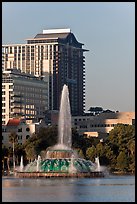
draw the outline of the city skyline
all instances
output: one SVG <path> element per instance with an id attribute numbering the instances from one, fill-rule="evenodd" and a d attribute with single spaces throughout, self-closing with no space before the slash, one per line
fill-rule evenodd
<path id="1" fill-rule="evenodd" d="M 86 86 L 86 111 L 92 106 L 100 106 L 106 109 L 117 110 L 122 112 L 127 111 L 135 111 L 135 43 L 135 6 L 134 2 L 90 2 L 56 2 L 3 2 L 2 7 L 2 44 L 13 44 L 26 43 L 26 39 L 35 37 L 33 36 L 45 29 L 64 28 L 70 28 L 78 40 L 83 43 L 85 48 L 90 51 L 85 54 Z"/>

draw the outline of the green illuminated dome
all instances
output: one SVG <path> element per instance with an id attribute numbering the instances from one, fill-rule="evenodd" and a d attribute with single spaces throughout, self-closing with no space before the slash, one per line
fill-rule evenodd
<path id="1" fill-rule="evenodd" d="M 29 164 L 30 165 L 26 168 L 25 172 L 35 172 L 37 171 L 41 172 L 45 172 L 64 173 L 85 173 L 95 171 L 96 166 L 91 162 L 91 161 L 80 158 L 76 158 L 75 156 L 75 152 L 72 150 L 64 150 L 60 149 L 62 150 L 48 150 L 47 153 L 47 158 L 43 160 L 39 160 L 39 164 L 38 161 L 35 161 Z"/>

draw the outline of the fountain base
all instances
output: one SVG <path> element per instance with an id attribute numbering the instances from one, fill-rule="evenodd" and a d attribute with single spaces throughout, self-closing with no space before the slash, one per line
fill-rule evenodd
<path id="1" fill-rule="evenodd" d="M 86 178 L 84 177 L 91 178 L 104 177 L 104 176 L 103 172 L 98 172 L 82 173 L 71 173 L 55 172 L 16 172 L 15 175 L 16 177 L 23 178 L 38 178 L 42 177 L 46 178 L 57 177 L 61 177 L 68 178 L 70 177 L 73 178 L 71 177 L 75 178 L 73 177 L 78 178 Z"/>
<path id="2" fill-rule="evenodd" d="M 60 149 L 56 149 L 52 150 L 48 150 L 47 153 L 46 159 L 42 160 L 39 160 L 39 168 L 37 168 L 37 162 L 36 160 L 28 165 L 26 169 L 24 171 L 16 172 L 16 174 L 14 174 L 18 177 L 31 178 L 36 178 L 43 177 L 47 178 L 54 177 L 80 177 L 104 177 L 104 176 L 103 172 L 99 171 L 96 170 L 96 165 L 90 161 L 76 156 L 76 152 L 71 149 L 67 150 L 62 150 L 64 149 L 58 150 Z"/>

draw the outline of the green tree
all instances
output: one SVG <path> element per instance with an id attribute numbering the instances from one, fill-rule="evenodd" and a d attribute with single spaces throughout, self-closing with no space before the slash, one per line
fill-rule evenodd
<path id="1" fill-rule="evenodd" d="M 120 171 L 120 162 L 117 161 L 118 158 L 118 161 L 120 156 L 120 152 L 124 152 L 126 155 L 126 161 L 127 159 L 125 170 L 128 171 L 134 171 L 135 161 L 134 153 L 135 151 L 135 127 L 131 125 L 119 124 L 117 124 L 109 133 L 109 135 L 106 141 L 106 145 L 107 145 L 111 148 L 112 154 L 110 163 L 110 167 L 114 170 L 119 169 Z M 121 170 L 123 171 L 122 164 L 121 166 Z"/>
<path id="2" fill-rule="evenodd" d="M 127 169 L 128 163 L 127 156 L 125 152 L 126 151 L 121 151 L 118 156 L 117 159 L 117 165 L 116 166 L 118 170 L 122 171 L 126 171 Z"/>
<path id="3" fill-rule="evenodd" d="M 6 146 L 2 145 L 2 170 L 5 171 L 3 170 L 7 169 L 9 173 L 10 170 L 9 157 L 9 150 Z M 5 165 L 5 159 L 6 161 L 6 168 Z"/>
<path id="4" fill-rule="evenodd" d="M 128 145 L 128 149 L 129 163 L 129 170 L 134 173 L 135 171 L 135 141 L 136 140 L 133 139 L 129 140 L 128 144 L 127 147 Z"/>
<path id="5" fill-rule="evenodd" d="M 105 148 L 104 150 L 104 146 L 100 141 L 96 146 L 96 150 L 97 156 L 101 157 L 102 155 L 103 157 L 104 152 Z"/>
<path id="6" fill-rule="evenodd" d="M 22 155 L 24 160 L 26 157 L 25 148 L 24 150 L 24 145 L 16 143 L 15 146 L 15 155 L 17 159 L 17 165 L 19 165 L 21 157 Z"/>
<path id="7" fill-rule="evenodd" d="M 37 157 L 37 156 L 41 154 L 41 151 L 43 151 L 47 149 L 47 148 L 56 144 L 57 142 L 57 127 L 55 126 L 51 127 L 51 126 L 49 127 L 45 127 L 39 128 L 39 131 L 35 133 L 26 141 L 24 145 L 26 154 L 28 159 L 31 160 L 32 160 Z"/>
<path id="8" fill-rule="evenodd" d="M 27 160 L 31 161 L 34 160 L 39 153 L 40 152 L 37 152 L 38 147 L 37 149 L 37 147 L 39 142 L 39 138 L 38 138 L 37 134 L 33 133 L 35 134 L 31 134 L 33 135 L 24 143 L 24 147 L 27 159 Z"/>
<path id="9" fill-rule="evenodd" d="M 78 157 L 83 158 L 84 158 L 84 155 L 82 149 L 78 148 L 73 148 L 73 149 L 76 153 Z"/>
<path id="10" fill-rule="evenodd" d="M 37 151 L 36 153 L 35 146 L 33 144 L 31 145 L 32 144 L 28 145 L 27 146 L 25 149 L 27 158 L 29 161 L 29 162 L 34 160 L 37 156 Z"/>
<path id="11" fill-rule="evenodd" d="M 9 142 L 12 143 L 13 155 L 13 171 L 15 171 L 15 142 L 16 144 L 18 140 L 18 136 L 15 131 L 11 131 L 11 133 L 9 135 Z"/>
<path id="12" fill-rule="evenodd" d="M 129 153 L 129 154 L 134 155 L 135 153 L 135 140 L 131 139 L 130 139 L 127 145 Z"/>
<path id="13" fill-rule="evenodd" d="M 86 157 L 87 159 L 92 161 L 92 163 L 95 159 L 96 155 L 96 149 L 94 145 L 90 146 L 92 147 L 87 148 L 86 153 Z"/>

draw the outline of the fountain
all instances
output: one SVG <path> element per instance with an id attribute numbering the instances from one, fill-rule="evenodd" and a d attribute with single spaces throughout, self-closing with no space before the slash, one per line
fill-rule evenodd
<path id="1" fill-rule="evenodd" d="M 96 157 L 95 160 L 96 166 L 97 164 L 96 171 L 100 171 L 101 169 L 99 159 L 99 157 Z"/>
<path id="2" fill-rule="evenodd" d="M 57 144 L 53 146 L 46 149 L 46 155 L 44 159 L 42 159 L 38 154 L 38 159 L 33 162 L 32 162 L 25 167 L 23 172 L 16 172 L 16 176 L 21 177 L 31 177 L 35 178 L 40 177 L 90 177 L 100 177 L 104 176 L 102 172 L 98 170 L 96 170 L 97 168 L 97 164 L 79 157 L 76 152 L 72 149 L 72 142 L 71 121 L 71 116 L 69 98 L 68 86 L 64 84 L 61 97 L 61 101 L 59 114 L 58 131 L 58 140 Z"/>
<path id="3" fill-rule="evenodd" d="M 40 155 L 38 155 L 37 164 L 37 172 L 41 171 L 40 170 L 40 165 L 41 159 Z"/>
<path id="4" fill-rule="evenodd" d="M 20 167 L 20 172 L 23 172 L 24 168 L 23 161 L 23 156 L 21 156 Z"/>

